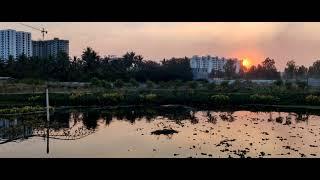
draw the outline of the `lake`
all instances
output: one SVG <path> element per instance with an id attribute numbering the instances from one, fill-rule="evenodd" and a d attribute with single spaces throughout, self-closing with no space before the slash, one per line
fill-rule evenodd
<path id="1" fill-rule="evenodd" d="M 0 117 L 0 157 L 30 157 L 39 158 L 62 157 L 71 158 L 75 157 L 88 158 L 103 157 L 110 158 L 193 158 L 256 158 L 260 157 L 265 158 L 302 157 L 312 158 L 320 156 L 320 116 L 309 112 L 288 112 L 276 111 L 264 112 L 240 109 L 232 110 L 204 110 L 178 106 L 164 106 L 160 107 L 143 107 L 72 109 L 54 112 L 50 117 L 50 123 L 47 123 L 45 114 L 41 114 Z M 153 134 L 152 132 L 164 129 L 172 129 L 178 132 L 171 134 Z"/>

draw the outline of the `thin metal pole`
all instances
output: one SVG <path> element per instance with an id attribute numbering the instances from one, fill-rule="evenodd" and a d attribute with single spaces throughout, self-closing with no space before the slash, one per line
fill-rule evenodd
<path id="1" fill-rule="evenodd" d="M 46 151 L 48 155 L 49 151 L 49 128 L 50 118 L 49 103 L 49 97 L 48 88 L 46 88 L 46 100 L 47 114 L 47 151 Z"/>
<path id="2" fill-rule="evenodd" d="M 48 87 L 46 90 L 46 100 L 47 114 L 47 120 L 49 123 L 50 119 L 49 108 L 49 100 Z"/>

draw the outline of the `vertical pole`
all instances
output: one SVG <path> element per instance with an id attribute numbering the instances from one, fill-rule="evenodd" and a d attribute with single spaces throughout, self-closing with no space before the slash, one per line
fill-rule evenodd
<path id="1" fill-rule="evenodd" d="M 50 120 L 49 105 L 49 97 L 48 88 L 46 88 L 46 100 L 47 114 L 47 151 L 46 151 L 48 155 L 49 151 L 49 124 Z"/>
<path id="2" fill-rule="evenodd" d="M 50 119 L 49 108 L 49 100 L 48 87 L 46 90 L 46 101 L 47 115 L 47 120 L 49 123 Z"/>

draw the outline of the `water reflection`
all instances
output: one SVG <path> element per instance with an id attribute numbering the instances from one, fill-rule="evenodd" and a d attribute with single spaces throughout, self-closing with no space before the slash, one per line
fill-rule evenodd
<path id="1" fill-rule="evenodd" d="M 208 110 L 204 111 L 200 111 L 193 109 L 179 106 L 177 107 L 160 107 L 148 108 L 144 107 L 104 109 L 71 110 L 64 112 L 56 112 L 50 116 L 50 123 L 46 121 L 46 115 L 31 115 L 0 117 L 0 144 L 5 144 L 9 142 L 22 142 L 31 137 L 40 137 L 46 140 L 46 153 L 50 153 L 50 139 L 53 139 L 67 141 L 78 140 L 91 135 L 103 128 L 111 125 L 113 121 L 126 121 L 132 125 L 142 120 L 146 120 L 145 122 L 150 123 L 156 120 L 167 120 L 173 122 L 181 127 L 185 127 L 183 121 L 186 121 L 195 126 L 203 120 L 215 126 L 219 122 L 232 123 L 239 120 L 238 116 L 241 116 L 240 120 L 247 117 L 248 111 L 244 112 L 231 110 L 217 111 Z M 257 118 L 262 114 L 266 116 L 265 120 L 270 123 L 275 123 L 281 125 L 286 125 L 290 126 L 293 123 L 307 122 L 311 114 L 308 112 L 277 112 L 272 111 L 268 112 L 250 112 L 256 115 L 248 117 L 253 121 L 262 120 Z M 172 124 L 168 124 L 164 121 L 160 121 L 157 125 L 158 128 L 175 128 Z M 209 133 L 209 130 L 202 130 L 201 132 Z M 168 139 L 170 139 L 175 135 L 168 135 Z"/>

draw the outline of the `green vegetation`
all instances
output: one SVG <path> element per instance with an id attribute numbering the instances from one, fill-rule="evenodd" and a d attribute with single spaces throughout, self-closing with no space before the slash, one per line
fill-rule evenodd
<path id="1" fill-rule="evenodd" d="M 116 86 L 114 87 L 121 88 L 124 86 L 124 82 L 120 79 L 116 80 L 114 84 Z"/>
<path id="2" fill-rule="evenodd" d="M 155 86 L 153 82 L 149 80 L 146 81 L 147 88 L 154 88 L 154 86 Z"/>
<path id="3" fill-rule="evenodd" d="M 252 103 L 261 104 L 276 104 L 279 100 L 279 99 L 273 96 L 269 95 L 263 95 L 255 94 L 250 96 L 250 101 L 251 99 Z"/>
<path id="4" fill-rule="evenodd" d="M 306 103 L 307 103 L 311 105 L 320 105 L 320 96 L 310 95 L 305 98 Z"/>
<path id="5" fill-rule="evenodd" d="M 223 95 L 213 95 L 212 97 L 211 95 L 211 99 L 210 97 L 212 103 L 216 105 L 224 105 L 228 103 L 229 103 L 230 99 L 229 96 Z"/>
<path id="6" fill-rule="evenodd" d="M 35 106 L 23 106 L 25 107 L 16 108 L 18 107 L 12 108 L 0 109 L 0 114 L 15 114 L 30 113 L 44 111 L 47 109 L 45 107 Z"/>

